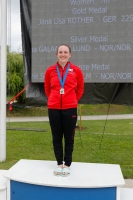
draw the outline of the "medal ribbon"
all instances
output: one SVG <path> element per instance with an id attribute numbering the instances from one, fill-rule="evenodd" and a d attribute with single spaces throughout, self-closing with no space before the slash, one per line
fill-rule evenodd
<path id="1" fill-rule="evenodd" d="M 58 66 L 56 66 L 56 68 L 58 75 L 59 80 L 62 87 L 63 89 L 64 87 L 65 81 L 68 73 L 69 67 L 70 69 L 70 64 L 68 64 L 66 71 L 64 75 L 63 80 L 62 80 Z"/>

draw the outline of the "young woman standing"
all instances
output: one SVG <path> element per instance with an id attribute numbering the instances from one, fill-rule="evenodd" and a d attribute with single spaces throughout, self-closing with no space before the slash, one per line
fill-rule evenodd
<path id="1" fill-rule="evenodd" d="M 71 54 L 71 48 L 67 45 L 63 44 L 58 47 L 56 55 L 58 60 L 57 63 L 49 67 L 46 71 L 44 78 L 44 85 L 45 93 L 48 98 L 47 104 L 48 108 L 49 122 L 51 127 L 53 143 L 54 151 L 57 162 L 58 167 L 54 170 L 54 175 L 59 176 L 66 176 L 70 175 L 70 166 L 72 162 L 72 155 L 74 143 L 75 128 L 77 120 L 77 112 L 78 100 L 82 97 L 84 90 L 84 81 L 83 74 L 80 68 L 74 64 L 69 61 Z M 63 137 L 64 139 L 64 148 L 63 145 Z"/>

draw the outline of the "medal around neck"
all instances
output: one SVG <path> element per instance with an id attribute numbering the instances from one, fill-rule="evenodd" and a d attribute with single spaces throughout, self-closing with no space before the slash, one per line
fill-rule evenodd
<path id="1" fill-rule="evenodd" d="M 61 88 L 60 90 L 60 94 L 64 94 L 64 88 Z"/>
<path id="2" fill-rule="evenodd" d="M 56 66 L 56 71 L 57 69 L 58 76 L 60 83 L 61 87 L 60 92 L 60 94 L 64 94 L 64 86 L 68 72 L 69 68 L 70 68 L 70 64 L 68 64 L 66 71 L 62 80 L 58 66 Z"/>

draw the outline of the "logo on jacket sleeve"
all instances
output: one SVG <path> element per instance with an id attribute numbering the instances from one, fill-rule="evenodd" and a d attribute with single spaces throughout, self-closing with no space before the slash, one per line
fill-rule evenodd
<path id="1" fill-rule="evenodd" d="M 73 69 L 69 69 L 68 71 L 73 72 Z"/>

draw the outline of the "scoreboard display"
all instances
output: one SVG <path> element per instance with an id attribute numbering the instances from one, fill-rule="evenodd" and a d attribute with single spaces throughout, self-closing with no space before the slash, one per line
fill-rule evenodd
<path id="1" fill-rule="evenodd" d="M 133 82 L 133 0 L 31 0 L 32 6 L 32 71 L 31 78 L 32 82 L 44 82 L 44 74 L 47 68 L 57 62 L 56 53 L 57 47 L 61 44 L 66 44 L 70 46 L 72 51 L 72 56 L 70 61 L 77 65 L 83 71 L 84 77 L 84 81 L 87 83 L 100 83 L 104 82 L 111 83 L 120 83 Z"/>

